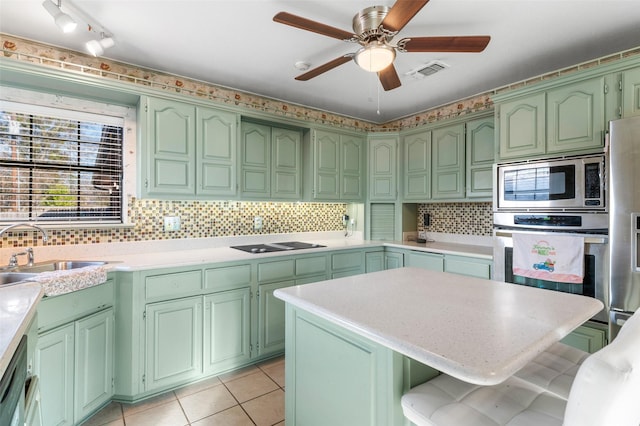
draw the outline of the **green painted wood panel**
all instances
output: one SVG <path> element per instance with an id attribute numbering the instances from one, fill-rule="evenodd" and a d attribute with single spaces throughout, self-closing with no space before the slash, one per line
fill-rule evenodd
<path id="1" fill-rule="evenodd" d="M 640 68 L 630 69 L 622 73 L 622 108 L 623 117 L 640 116 Z"/>
<path id="2" fill-rule="evenodd" d="M 259 263 L 257 268 L 258 274 L 258 282 L 264 282 L 289 279 L 293 278 L 295 274 L 295 259 L 288 259 L 286 260 Z"/>
<path id="3" fill-rule="evenodd" d="M 505 102 L 498 106 L 500 130 L 499 153 L 500 159 L 505 159 L 540 155 L 546 152 L 546 96 L 544 92 Z"/>
<path id="4" fill-rule="evenodd" d="M 603 348 L 607 343 L 607 333 L 605 329 L 601 327 L 591 327 L 587 325 L 581 325 L 571 333 L 561 340 L 561 342 L 589 353 L 593 353 Z"/>
<path id="5" fill-rule="evenodd" d="M 491 278 L 491 273 L 492 261 L 467 257 L 463 257 L 450 255 L 446 255 L 444 259 L 444 271 L 457 274 L 489 279 Z"/>
<path id="6" fill-rule="evenodd" d="M 259 197 L 266 198 L 270 196 L 271 190 L 271 129 L 269 126 L 248 122 L 243 122 L 241 127 L 242 143 L 241 147 L 242 157 L 242 180 L 241 185 L 243 197 Z"/>
<path id="7" fill-rule="evenodd" d="M 400 268 L 404 266 L 404 257 L 403 253 L 385 252 L 385 269 L 391 269 Z"/>
<path id="8" fill-rule="evenodd" d="M 147 139 L 148 152 L 146 156 L 147 166 L 147 191 L 148 195 L 159 194 L 190 195 L 195 194 L 195 155 L 195 121 L 196 109 L 193 105 L 157 98 L 146 98 L 146 109 L 148 128 L 146 129 Z"/>
<path id="9" fill-rule="evenodd" d="M 431 198 L 431 132 L 423 132 L 415 134 L 407 135 L 404 139 L 404 199 L 408 200 L 423 201 Z"/>
<path id="10" fill-rule="evenodd" d="M 113 385 L 114 371 L 114 310 L 112 308 L 84 318 L 75 322 L 75 359 L 74 418 L 76 422 L 84 419 L 100 408 L 111 399 L 114 391 Z"/>
<path id="11" fill-rule="evenodd" d="M 162 302 L 146 305 L 146 340 L 145 391 L 159 390 L 198 378 L 202 375 L 202 297 L 191 297 L 166 302 Z"/>
<path id="12" fill-rule="evenodd" d="M 203 344 L 204 350 L 204 375 L 215 374 L 246 362 L 250 359 L 250 287 L 216 293 L 204 297 L 205 313 L 204 340 Z"/>
<path id="13" fill-rule="evenodd" d="M 197 129 L 196 133 L 197 149 L 197 193 L 205 195 L 226 196 L 236 195 L 236 186 L 237 148 L 236 144 L 237 134 L 237 114 L 205 107 L 197 107 L 196 114 Z"/>
<path id="14" fill-rule="evenodd" d="M 365 273 L 381 271 L 385 269 L 384 255 L 384 251 L 377 251 L 373 252 L 369 252 L 365 253 Z"/>
<path id="15" fill-rule="evenodd" d="M 224 266 L 226 267 L 210 268 L 205 270 L 205 282 L 204 286 L 206 290 L 213 290 L 217 291 L 233 289 L 250 285 L 251 281 L 251 264 L 242 264 L 244 265 Z"/>
<path id="16" fill-rule="evenodd" d="M 363 264 L 363 252 L 359 250 L 357 251 L 342 251 L 331 254 L 331 262 L 332 270 L 348 269 L 357 268 L 361 268 Z"/>
<path id="17" fill-rule="evenodd" d="M 314 143 L 314 195 L 314 199 L 336 200 L 340 199 L 340 182 L 339 178 L 340 174 L 339 166 L 340 144 L 340 138 L 338 134 L 324 131 L 316 131 Z"/>
<path id="18" fill-rule="evenodd" d="M 463 123 L 436 129 L 432 131 L 432 147 L 433 151 L 432 166 L 432 199 L 457 199 L 464 198 L 464 192 L 465 188 L 464 179 L 465 128 Z"/>
<path id="19" fill-rule="evenodd" d="M 327 269 L 327 257 L 324 253 L 323 255 L 310 257 L 297 258 L 295 261 L 295 273 L 296 277 L 306 275 L 325 273 Z"/>
<path id="20" fill-rule="evenodd" d="M 371 203 L 370 208 L 370 238 L 374 240 L 391 241 L 395 239 L 396 209 L 395 205 L 391 203 Z"/>
<path id="21" fill-rule="evenodd" d="M 444 255 L 424 252 L 414 251 L 410 251 L 405 257 L 406 266 L 423 268 L 424 269 L 439 271 L 444 271 Z"/>
<path id="22" fill-rule="evenodd" d="M 168 274 L 164 274 L 146 277 L 145 282 L 145 298 L 149 300 L 168 299 L 177 297 L 181 297 L 198 293 L 202 288 L 202 270 L 193 270 Z"/>
<path id="23" fill-rule="evenodd" d="M 493 172 L 492 165 L 494 161 L 495 153 L 495 120 L 493 116 L 470 121 L 466 123 L 466 192 L 465 196 L 468 198 L 483 198 L 490 199 L 492 196 L 493 178 Z"/>
<path id="24" fill-rule="evenodd" d="M 340 135 L 340 142 L 341 155 L 340 160 L 340 180 L 341 184 L 340 197 L 341 200 L 355 201 L 362 201 L 364 198 L 364 172 L 363 167 L 364 151 L 364 143 L 363 138 L 351 135 Z"/>
<path id="25" fill-rule="evenodd" d="M 390 200 L 395 200 L 397 197 L 397 184 L 398 172 L 397 161 L 398 137 L 392 136 L 390 137 L 377 137 L 369 140 L 369 192 L 368 196 L 371 201 Z"/>
<path id="26" fill-rule="evenodd" d="M 263 356 L 284 351 L 285 339 L 285 305 L 283 301 L 275 297 L 272 293 L 277 289 L 295 285 L 294 280 L 259 285 L 258 327 L 258 355 Z"/>
<path id="27" fill-rule="evenodd" d="M 40 335 L 35 356 L 35 374 L 39 377 L 42 402 L 42 416 L 46 425 L 73 425 L 74 375 L 75 332 L 73 323 Z"/>
<path id="28" fill-rule="evenodd" d="M 605 122 L 604 117 L 604 107 L 605 103 L 604 96 L 604 76 L 571 84 L 547 91 L 547 135 L 546 139 L 547 147 L 547 152 L 551 154 L 585 150 L 602 147 L 604 143 Z"/>
<path id="29" fill-rule="evenodd" d="M 295 130 L 276 128 L 272 128 L 271 145 L 272 143 L 272 174 L 271 179 L 272 197 L 280 199 L 292 199 L 296 200 L 300 199 L 301 195 L 302 156 L 301 152 L 302 146 L 302 136 L 300 132 Z"/>

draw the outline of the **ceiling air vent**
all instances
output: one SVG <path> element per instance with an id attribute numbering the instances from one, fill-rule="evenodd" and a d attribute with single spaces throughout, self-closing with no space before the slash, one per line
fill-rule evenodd
<path id="1" fill-rule="evenodd" d="M 417 79 L 421 79 L 427 76 L 432 75 L 444 69 L 450 67 L 444 63 L 437 61 L 432 61 L 423 66 L 421 66 L 408 72 L 407 75 L 410 75 Z"/>

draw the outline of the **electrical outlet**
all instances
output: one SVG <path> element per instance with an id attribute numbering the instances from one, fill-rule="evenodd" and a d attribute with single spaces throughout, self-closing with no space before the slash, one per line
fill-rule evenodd
<path id="1" fill-rule="evenodd" d="M 170 232 L 179 231 L 181 225 L 179 216 L 165 216 L 164 219 L 164 231 L 166 232 Z"/>
<path id="2" fill-rule="evenodd" d="M 342 220 L 343 226 L 345 226 L 346 227 L 348 223 L 349 219 L 349 215 L 345 215 L 347 214 L 343 215 Z"/>
<path id="3" fill-rule="evenodd" d="M 418 234 L 418 238 L 421 239 L 426 239 L 426 231 L 419 231 Z"/>
<path id="4" fill-rule="evenodd" d="M 263 218 L 260 216 L 255 216 L 254 219 L 254 230 L 258 230 L 262 229 L 263 225 Z"/>

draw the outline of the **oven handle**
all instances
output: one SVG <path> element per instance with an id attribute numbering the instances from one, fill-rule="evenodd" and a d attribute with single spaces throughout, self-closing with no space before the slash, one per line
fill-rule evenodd
<path id="1" fill-rule="evenodd" d="M 608 237 L 589 236 L 585 236 L 584 239 L 585 244 L 608 244 Z M 498 231 L 496 230 L 494 234 L 497 237 L 501 237 L 512 238 L 513 234 L 512 232 L 502 230 Z"/>

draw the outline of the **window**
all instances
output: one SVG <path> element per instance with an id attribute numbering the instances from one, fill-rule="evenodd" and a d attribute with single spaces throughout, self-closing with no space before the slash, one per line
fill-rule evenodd
<path id="1" fill-rule="evenodd" d="M 0 101 L 0 221 L 24 221 L 78 223 L 89 222 L 122 223 L 122 190 L 123 172 L 122 163 L 124 118 L 120 117 L 11 102 Z"/>

